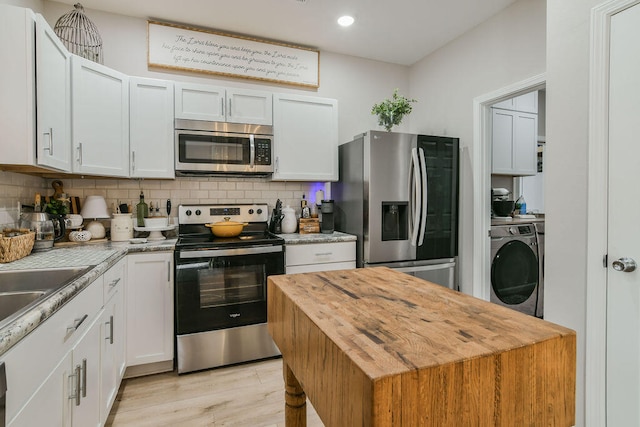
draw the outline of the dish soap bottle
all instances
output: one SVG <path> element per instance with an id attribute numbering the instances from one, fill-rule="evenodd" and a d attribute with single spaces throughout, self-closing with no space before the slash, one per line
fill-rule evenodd
<path id="1" fill-rule="evenodd" d="M 524 215 L 525 215 L 527 210 L 526 206 L 526 202 L 523 195 L 521 195 L 517 200 L 515 204 L 515 208 L 517 212 L 517 214 Z"/>
<path id="2" fill-rule="evenodd" d="M 139 227 L 144 227 L 144 218 L 148 217 L 148 207 L 144 200 L 144 195 L 142 191 L 141 190 L 140 196 L 140 200 L 136 207 L 137 221 L 138 228 Z"/>

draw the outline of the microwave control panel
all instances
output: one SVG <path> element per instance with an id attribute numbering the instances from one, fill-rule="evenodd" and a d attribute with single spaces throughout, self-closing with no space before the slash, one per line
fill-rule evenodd
<path id="1" fill-rule="evenodd" d="M 271 141 L 264 139 L 256 139 L 255 144 L 255 165 L 271 165 Z"/>

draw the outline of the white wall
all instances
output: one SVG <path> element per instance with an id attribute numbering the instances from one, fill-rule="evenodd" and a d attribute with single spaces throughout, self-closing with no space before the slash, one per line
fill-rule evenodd
<path id="1" fill-rule="evenodd" d="M 409 71 L 408 67 L 325 52 L 320 52 L 320 88 L 316 90 L 256 81 L 184 72 L 149 70 L 147 66 L 147 20 L 86 9 L 85 13 L 96 25 L 103 40 L 104 65 L 130 75 L 210 84 L 234 87 L 265 90 L 331 98 L 338 99 L 339 117 L 339 137 L 341 143 L 351 140 L 353 136 L 368 129 L 379 129 L 375 116 L 371 115 L 370 111 L 373 104 L 391 96 L 394 88 L 399 88 L 401 93 L 407 93 L 409 89 Z M 52 27 L 60 16 L 73 9 L 71 5 L 45 0 L 43 15 Z M 295 39 L 287 42 L 296 43 Z M 397 131 L 404 130 L 398 126 Z"/>
<path id="2" fill-rule="evenodd" d="M 413 66 L 410 73 L 411 96 L 418 100 L 410 117 L 412 132 L 460 137 L 461 147 L 466 147 L 461 156 L 460 244 L 461 290 L 471 294 L 472 281 L 473 207 L 473 185 L 471 163 L 473 145 L 473 99 L 544 72 L 546 41 L 545 32 L 546 0 L 520 0 L 500 13 L 424 59 Z M 489 198 L 489 188 L 486 193 Z"/>
<path id="3" fill-rule="evenodd" d="M 600 0 L 549 0 L 547 6 L 547 47 L 546 138 L 547 142 L 545 179 L 546 237 L 546 277 L 545 312 L 549 320 L 569 327 L 577 331 L 578 353 L 577 384 L 577 426 L 584 425 L 584 390 L 587 386 L 584 381 L 586 303 L 587 193 L 590 39 L 590 9 L 604 1 Z"/>

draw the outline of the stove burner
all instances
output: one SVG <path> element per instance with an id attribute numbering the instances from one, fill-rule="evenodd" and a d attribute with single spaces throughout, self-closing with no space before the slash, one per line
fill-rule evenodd
<path id="1" fill-rule="evenodd" d="M 264 204 L 238 205 L 179 205 L 179 217 L 178 240 L 176 244 L 177 249 L 193 248 L 202 249 L 212 249 L 237 245 L 244 246 L 271 244 L 269 245 L 283 244 L 285 240 L 268 231 L 268 205 Z M 225 238 L 214 236 L 205 224 L 221 221 L 227 216 L 232 221 L 248 223 L 239 236 Z"/>

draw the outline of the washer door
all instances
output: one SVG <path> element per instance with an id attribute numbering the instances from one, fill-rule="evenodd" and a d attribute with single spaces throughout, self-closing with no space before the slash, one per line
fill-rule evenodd
<path id="1" fill-rule="evenodd" d="M 491 282 L 495 294 L 504 304 L 515 305 L 520 304 L 528 300 L 535 291 L 539 280 L 538 261 L 534 251 L 529 246 L 523 242 L 518 240 L 513 240 L 502 246 L 497 252 L 494 258 L 491 269 Z"/>

